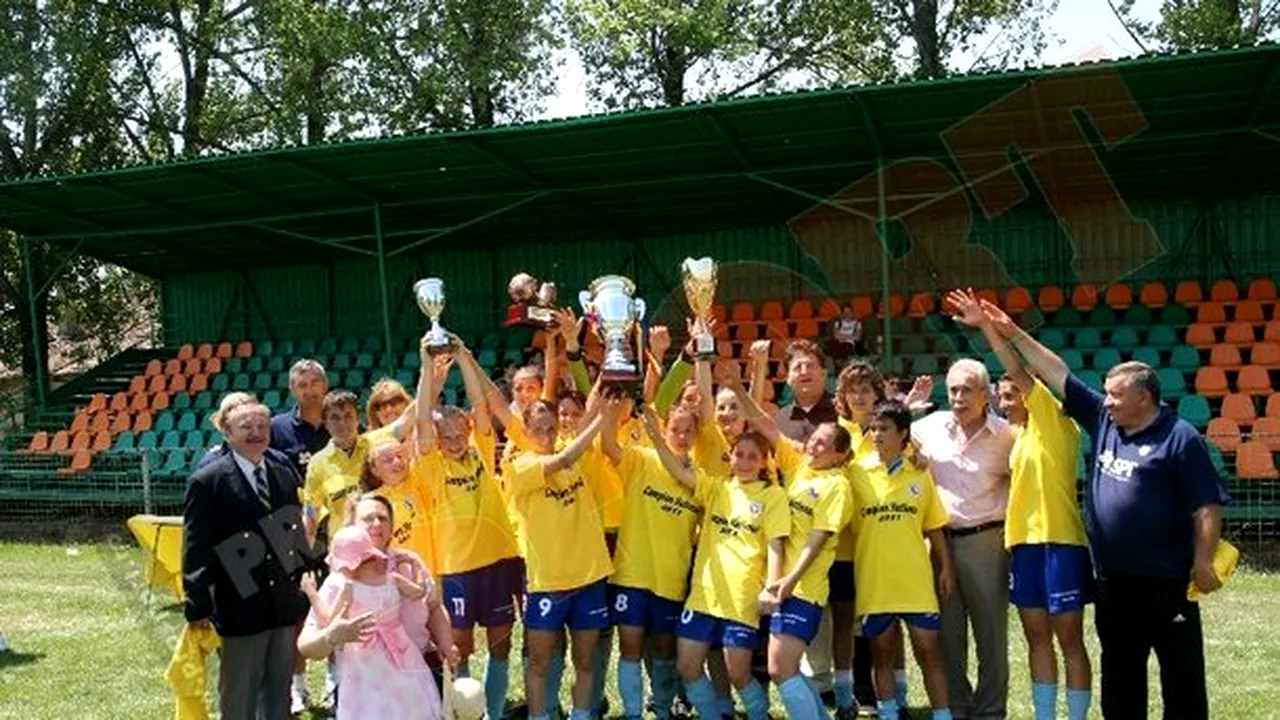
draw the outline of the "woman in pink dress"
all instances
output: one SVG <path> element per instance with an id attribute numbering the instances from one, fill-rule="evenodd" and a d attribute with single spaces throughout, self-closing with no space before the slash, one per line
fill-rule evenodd
<path id="1" fill-rule="evenodd" d="M 332 572 L 317 592 L 313 583 L 303 585 L 313 605 L 298 643 L 302 655 L 320 658 L 335 650 L 338 672 L 338 720 L 380 717 L 437 719 L 442 717 L 441 698 L 422 653 L 428 631 L 443 647 L 452 649 L 450 625 L 434 583 L 419 559 L 402 551 L 387 551 L 392 509 L 380 498 L 363 497 L 355 504 L 356 523 L 334 533 L 328 560 Z"/>

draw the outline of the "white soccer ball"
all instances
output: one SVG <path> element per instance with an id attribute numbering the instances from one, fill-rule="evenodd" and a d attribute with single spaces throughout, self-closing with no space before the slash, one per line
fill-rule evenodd
<path id="1" fill-rule="evenodd" d="M 486 709 L 486 702 L 483 685 L 477 680 L 472 678 L 456 678 L 453 682 L 453 693 L 451 699 L 451 711 L 453 720 L 480 720 L 485 717 Z"/>

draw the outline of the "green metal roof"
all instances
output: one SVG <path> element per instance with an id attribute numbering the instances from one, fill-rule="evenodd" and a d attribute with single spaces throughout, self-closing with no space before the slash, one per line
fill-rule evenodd
<path id="1" fill-rule="evenodd" d="M 1118 104 L 1101 110 L 1113 123 L 1145 122 L 1143 130 L 1110 148 L 1090 129 L 1094 151 L 1125 196 L 1197 197 L 1208 191 L 1237 195 L 1278 189 L 1275 168 L 1280 167 L 1280 104 L 1274 91 L 1280 72 L 1280 45 L 1263 45 L 1206 52 L 1151 56 L 1115 62 L 964 76 L 932 81 L 862 86 L 525 124 L 483 130 L 413 135 L 226 155 L 56 177 L 34 177 L 0 184 L 0 224 L 27 235 L 67 246 L 157 277 L 224 267 L 348 258 L 376 252 L 375 205 L 388 254 L 434 246 L 469 247 L 591 238 L 637 238 L 707 229 L 783 222 L 876 169 L 878 147 L 887 161 L 930 156 L 956 170 L 964 155 L 949 157 L 940 134 L 1032 81 L 1058 77 L 1100 78 L 1118 71 L 1141 114 Z"/>

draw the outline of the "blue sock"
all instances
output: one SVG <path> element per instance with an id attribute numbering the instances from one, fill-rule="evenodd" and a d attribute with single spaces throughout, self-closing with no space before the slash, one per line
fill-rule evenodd
<path id="1" fill-rule="evenodd" d="M 592 690 L 590 702 L 590 712 L 595 713 L 603 709 L 608 660 L 607 650 L 611 647 L 605 644 L 603 636 L 594 649 L 592 659 Z"/>
<path id="2" fill-rule="evenodd" d="M 768 720 L 769 699 L 767 693 L 757 680 L 752 679 L 748 685 L 742 688 L 739 692 L 744 704 L 748 720 Z"/>
<path id="3" fill-rule="evenodd" d="M 529 716 L 529 720 L 549 720 L 550 716 L 548 713 L 542 713 L 544 714 L 533 716 L 534 715 Z"/>
<path id="4" fill-rule="evenodd" d="M 498 659 L 490 654 L 487 663 L 484 682 L 487 712 L 489 717 L 501 718 L 503 711 L 510 679 L 509 674 L 509 661 L 505 659 Z"/>
<path id="5" fill-rule="evenodd" d="M 736 708 L 733 699 L 731 695 L 717 696 L 717 700 L 720 716 L 732 718 L 736 715 Z"/>
<path id="6" fill-rule="evenodd" d="M 819 711 L 812 688 L 805 677 L 801 674 L 797 674 L 778 685 L 783 704 L 786 710 L 788 718 L 795 720 L 817 720 L 821 717 Z"/>
<path id="7" fill-rule="evenodd" d="M 895 699 L 891 698 L 887 699 L 877 699 L 877 710 L 879 720 L 898 720 L 899 716 L 899 707 Z"/>
<path id="8" fill-rule="evenodd" d="M 818 711 L 818 718 L 821 720 L 830 720 L 830 715 L 827 710 L 826 706 L 816 685 L 810 677 L 804 676 L 806 681 L 807 686 L 812 695 Z"/>
<path id="9" fill-rule="evenodd" d="M 620 659 L 618 665 L 617 677 L 618 691 L 622 701 L 624 714 L 628 718 L 640 717 L 643 712 L 644 699 L 643 680 L 643 670 L 640 661 Z"/>
<path id="10" fill-rule="evenodd" d="M 949 708 L 933 709 L 932 712 L 932 720 L 953 720 L 952 714 Z"/>
<path id="11" fill-rule="evenodd" d="M 905 669 L 894 669 L 894 697 L 898 707 L 904 709 L 908 707 L 908 677 Z"/>
<path id="12" fill-rule="evenodd" d="M 592 716 L 592 711 L 588 710 L 574 708 L 570 715 L 570 720 L 591 720 Z"/>
<path id="13" fill-rule="evenodd" d="M 671 709 L 679 686 L 675 660 L 666 659 L 656 659 L 652 661 L 650 683 L 657 717 L 664 720 L 670 716 Z"/>
<path id="14" fill-rule="evenodd" d="M 854 707 L 854 687 L 853 672 L 850 668 L 846 670 L 836 670 L 833 675 L 833 688 L 837 706 L 838 708 L 843 709 Z"/>
<path id="15" fill-rule="evenodd" d="M 1033 682 L 1031 687 L 1033 707 L 1035 720 L 1055 720 L 1058 690 L 1056 683 L 1047 683 Z"/>
<path id="16" fill-rule="evenodd" d="M 1068 720 L 1085 720 L 1091 703 L 1091 689 L 1075 689 L 1067 688 L 1066 695 L 1068 714 Z"/>
<path id="17" fill-rule="evenodd" d="M 546 694 L 546 714 L 558 716 L 560 712 L 560 694 L 566 662 L 563 648 L 558 651 L 554 651 L 550 662 L 546 679 L 547 683 Z"/>
<path id="18" fill-rule="evenodd" d="M 688 699 L 703 720 L 713 719 L 719 716 L 720 707 L 716 697 L 715 691 L 709 678 L 704 674 L 693 681 L 686 681 L 685 686 Z"/>

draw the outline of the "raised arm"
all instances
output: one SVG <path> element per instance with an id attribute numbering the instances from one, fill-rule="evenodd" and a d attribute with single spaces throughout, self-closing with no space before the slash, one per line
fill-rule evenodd
<path id="1" fill-rule="evenodd" d="M 744 415 L 752 426 L 765 437 L 771 445 L 776 445 L 783 436 L 774 418 L 770 417 L 741 384 L 740 380 L 731 374 L 721 378 L 722 384 L 734 393 L 742 407 Z"/>
<path id="2" fill-rule="evenodd" d="M 582 320 L 577 318 L 571 308 L 562 309 L 568 321 L 560 330 L 565 342 L 565 351 L 575 388 L 584 395 L 590 391 L 591 385 L 591 379 L 582 357 L 579 339 L 583 324 Z"/>
<path id="3" fill-rule="evenodd" d="M 436 397 L 434 357 L 428 353 L 425 336 L 420 345 L 421 367 L 419 376 L 416 407 L 417 447 L 420 455 L 429 454 L 435 447 L 436 437 L 432 413 Z"/>
<path id="4" fill-rule="evenodd" d="M 560 471 L 572 466 L 585 452 L 591 445 L 600 431 L 603 423 L 603 418 L 597 417 L 576 437 L 560 452 L 546 458 L 543 462 L 544 472 L 549 475 Z"/>
<path id="5" fill-rule="evenodd" d="M 713 371 L 712 364 L 707 361 L 698 360 L 695 364 L 694 375 L 700 399 L 699 416 L 699 421 L 703 423 L 714 422 L 715 414 L 715 400 L 712 375 Z"/>
<path id="6" fill-rule="evenodd" d="M 1028 333 L 1011 320 L 1001 309 L 984 299 L 981 303 L 983 311 L 1001 336 L 1011 341 L 1026 361 L 1028 368 L 1044 381 L 1049 388 L 1060 395 L 1065 394 L 1066 381 L 1070 374 L 1069 368 L 1060 357 L 1037 341 Z"/>
<path id="7" fill-rule="evenodd" d="M 751 375 L 749 388 L 750 394 L 757 404 L 762 405 L 765 401 L 765 389 L 767 381 L 768 367 L 768 359 L 771 341 L 767 339 L 753 341 L 750 350 L 750 355 L 752 362 Z"/>
<path id="8" fill-rule="evenodd" d="M 621 397 L 614 396 L 605 400 L 602 412 L 603 422 L 600 432 L 600 444 L 602 452 L 610 461 L 615 466 L 621 463 L 623 458 L 623 450 L 618 441 L 620 409 L 623 401 Z"/>
<path id="9" fill-rule="evenodd" d="M 556 402 L 559 392 L 559 332 L 547 331 L 543 355 L 544 361 L 542 399 L 552 403 Z"/>
<path id="10" fill-rule="evenodd" d="M 646 405 L 643 409 L 643 423 L 657 454 L 667 471 L 679 482 L 692 490 L 696 490 L 697 483 L 695 474 L 691 467 L 685 465 L 671 452 L 659 429 L 659 418 L 652 407 Z"/>
<path id="11" fill-rule="evenodd" d="M 972 290 L 957 290 L 948 293 L 945 299 L 957 310 L 953 318 L 957 322 L 980 330 L 1000 361 L 1009 376 L 1023 393 L 1029 393 L 1034 387 L 1034 380 L 1024 366 L 1011 341 L 1000 334 Z"/>
<path id="12" fill-rule="evenodd" d="M 483 382 L 480 377 L 483 373 L 471 351 L 458 339 L 455 352 L 459 368 L 463 378 L 465 391 L 471 408 L 471 414 L 473 425 L 473 432 L 481 436 L 491 435 L 493 431 L 487 402 L 485 400 Z"/>

